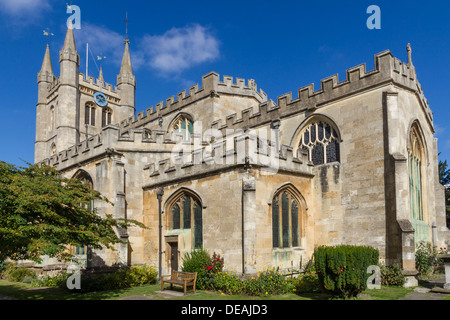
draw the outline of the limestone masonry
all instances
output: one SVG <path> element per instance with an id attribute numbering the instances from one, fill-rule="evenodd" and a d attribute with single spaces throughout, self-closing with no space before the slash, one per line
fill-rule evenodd
<path id="1" fill-rule="evenodd" d="M 129 42 L 125 41 L 124 55 L 116 86 L 104 82 L 102 71 L 97 80 L 79 72 L 79 59 L 72 30 L 68 29 L 64 45 L 59 56 L 60 76 L 54 75 L 48 45 L 38 77 L 38 100 L 36 114 L 35 162 L 54 166 L 65 176 L 83 179 L 113 202 L 114 206 L 101 202 L 93 204 L 99 215 L 110 213 L 118 218 L 135 219 L 145 224 L 149 229 L 132 228 L 116 231 L 128 245 L 117 245 L 117 250 L 94 250 L 82 247 L 71 248 L 78 258 L 85 261 L 87 267 L 145 264 L 159 265 L 159 212 L 157 192 L 162 187 L 162 256 L 163 274 L 181 267 L 183 254 L 201 246 L 224 257 L 227 270 L 250 274 L 269 266 L 285 269 L 300 269 L 311 259 L 314 248 L 320 245 L 356 244 L 376 247 L 385 264 L 400 264 L 406 274 L 415 275 L 415 245 L 420 241 L 427 241 L 438 247 L 449 247 L 450 235 L 446 222 L 444 187 L 439 183 L 437 140 L 434 136 L 433 115 L 417 77 L 409 44 L 407 63 L 402 62 L 387 51 L 375 55 L 375 69 L 368 72 L 363 64 L 347 70 L 345 79 L 339 80 L 337 75 L 322 80 L 320 89 L 310 85 L 298 89 L 297 96 L 288 93 L 273 101 L 251 80 L 220 76 L 214 72 L 204 75 L 198 84 L 135 115 L 135 99 L 136 81 L 131 64 Z M 56 263 L 48 258 L 46 264 Z"/>

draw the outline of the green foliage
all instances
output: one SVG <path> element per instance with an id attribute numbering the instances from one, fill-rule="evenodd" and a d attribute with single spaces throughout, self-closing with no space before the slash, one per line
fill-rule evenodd
<path id="1" fill-rule="evenodd" d="M 221 272 L 223 268 L 224 262 L 223 258 L 219 255 L 215 253 L 211 257 L 206 249 L 200 248 L 184 254 L 183 261 L 182 271 L 187 272 L 197 272 L 197 280 L 196 287 L 199 289 L 214 289 L 214 282 L 215 274 Z"/>
<path id="2" fill-rule="evenodd" d="M 23 267 L 17 267 L 17 263 L 9 263 L 5 268 L 5 269 L 2 274 L 2 277 L 11 282 L 25 282 L 31 282 L 32 279 L 36 278 L 36 274 L 33 270 Z"/>
<path id="3" fill-rule="evenodd" d="M 39 278 L 33 279 L 32 283 L 31 281 L 31 286 L 34 287 L 64 287 L 66 286 L 66 282 L 70 274 L 63 272 L 63 273 L 53 276 L 46 276 Z"/>
<path id="4" fill-rule="evenodd" d="M 393 286 L 403 286 L 405 282 L 405 278 L 403 274 L 402 275 L 402 270 L 400 266 L 398 265 L 386 266 L 382 265 L 381 267 L 380 265 L 381 277 L 381 283 L 382 285 Z"/>
<path id="5" fill-rule="evenodd" d="M 142 266 L 135 266 L 125 269 L 120 269 L 114 272 L 85 274 L 81 275 L 81 290 L 72 290 L 75 292 L 93 292 L 109 290 L 114 290 L 139 286 L 146 284 L 151 284 L 156 283 L 157 277 L 157 271 L 156 267 L 148 265 Z"/>
<path id="6" fill-rule="evenodd" d="M 212 289 L 219 291 L 226 294 L 233 294 L 237 295 L 242 293 L 244 290 L 244 283 L 237 276 L 227 272 L 218 272 L 213 275 L 212 280 L 213 278 L 212 285 Z"/>
<path id="7" fill-rule="evenodd" d="M 295 291 L 298 293 L 303 293 L 307 292 L 310 293 L 320 291 L 321 288 L 318 275 L 315 269 L 315 267 L 314 263 L 309 263 L 305 269 L 303 274 L 299 275 L 298 279 L 294 279 Z"/>
<path id="8" fill-rule="evenodd" d="M 293 290 L 293 285 L 278 271 L 274 268 L 267 268 L 267 270 L 258 273 L 256 276 L 249 279 L 244 282 L 245 286 L 244 291 L 249 295 L 255 295 L 259 296 L 270 295 L 284 294 L 289 292 Z"/>
<path id="9" fill-rule="evenodd" d="M 439 175 L 440 183 L 443 185 L 450 184 L 450 169 L 446 168 L 448 167 L 447 160 L 443 161 L 445 162 L 439 161 L 438 169 L 439 167 Z"/>
<path id="10" fill-rule="evenodd" d="M 182 259 L 182 271 L 185 272 L 198 272 L 198 273 L 205 269 L 204 268 L 204 267 L 209 265 L 211 258 L 208 252 L 203 248 L 198 248 L 200 249 L 195 249 L 190 252 L 185 253 Z"/>
<path id="11" fill-rule="evenodd" d="M 60 259 L 70 259 L 70 255 L 67 250 L 67 245 L 78 246 L 90 246 L 95 249 L 109 248 L 114 250 L 114 244 L 123 242 L 118 238 L 114 229 L 118 227 L 127 227 L 133 225 L 144 227 L 141 223 L 133 220 L 115 219 L 108 215 L 101 217 L 93 210 L 79 204 L 101 201 L 109 203 L 99 192 L 90 189 L 88 185 L 79 180 L 62 178 L 53 167 L 32 165 L 27 168 L 19 168 L 0 161 L 0 262 L 9 257 L 13 260 L 28 259 L 39 262 L 42 255 L 46 255 Z"/>
<path id="12" fill-rule="evenodd" d="M 371 265 L 378 265 L 379 251 L 373 248 L 365 246 L 358 246 L 342 245 L 333 247 L 329 246 L 322 246 L 316 249 L 314 253 L 315 268 L 318 274 L 320 284 L 323 289 L 330 292 L 334 295 L 344 298 L 351 298 L 355 296 L 366 289 L 368 276 L 367 269 Z"/>
<path id="13" fill-rule="evenodd" d="M 438 252 L 434 250 L 430 242 L 421 241 L 417 244 L 415 256 L 416 262 L 416 268 L 418 272 L 422 275 L 429 275 L 433 273 L 433 268 L 438 262 L 437 256 Z"/>

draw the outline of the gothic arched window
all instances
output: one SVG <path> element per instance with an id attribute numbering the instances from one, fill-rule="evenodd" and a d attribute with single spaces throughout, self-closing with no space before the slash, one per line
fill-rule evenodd
<path id="1" fill-rule="evenodd" d="M 112 110 L 110 108 L 106 107 L 105 106 L 102 110 L 102 127 L 104 127 L 110 124 L 111 124 L 112 120 Z"/>
<path id="2" fill-rule="evenodd" d="M 174 135 L 180 135 L 182 136 L 184 141 L 190 141 L 191 137 L 191 135 L 193 132 L 193 121 L 187 117 L 185 116 L 180 116 L 173 122 L 172 127 L 172 131 Z"/>
<path id="3" fill-rule="evenodd" d="M 194 248 L 201 248 L 203 239 L 202 224 L 202 205 L 200 199 L 189 192 L 184 191 L 176 196 L 175 200 L 171 202 L 169 209 L 169 229 L 191 229 Z"/>
<path id="4" fill-rule="evenodd" d="M 413 126 L 410 133 L 409 142 L 408 158 L 409 176 L 410 202 L 410 206 L 411 218 L 417 220 L 424 220 L 423 213 L 422 185 L 422 174 L 423 154 L 424 150 L 422 141 L 421 141 L 417 127 Z"/>
<path id="5" fill-rule="evenodd" d="M 300 246 L 301 231 L 300 222 L 300 202 L 289 189 L 284 189 L 276 194 L 272 201 L 272 224 L 273 248 L 281 248 L 296 247 Z"/>
<path id="6" fill-rule="evenodd" d="M 96 108 L 94 104 L 95 103 L 89 102 L 85 104 L 85 124 L 95 126 L 95 112 Z"/>
<path id="7" fill-rule="evenodd" d="M 340 139 L 337 130 L 330 124 L 322 120 L 317 120 L 312 122 L 303 129 L 301 133 L 298 148 L 304 151 L 308 151 L 309 159 L 314 165 L 320 165 L 340 161 L 340 147 L 339 143 Z"/>
<path id="8" fill-rule="evenodd" d="M 82 182 L 87 185 L 88 188 L 92 190 L 93 188 L 93 182 L 90 176 L 87 172 L 81 170 L 75 174 L 74 179 L 80 180 Z M 72 246 L 71 249 L 72 254 L 79 256 L 82 255 L 86 255 L 87 253 L 87 246 L 86 246 L 80 245 L 82 246 Z M 93 202 L 93 201 L 88 202 L 90 203 L 81 203 L 80 206 L 88 209 L 92 212 L 94 207 Z"/>

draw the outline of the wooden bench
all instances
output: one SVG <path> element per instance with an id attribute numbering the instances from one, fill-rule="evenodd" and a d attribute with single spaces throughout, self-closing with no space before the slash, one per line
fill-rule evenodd
<path id="1" fill-rule="evenodd" d="M 194 292 L 195 294 L 196 284 L 197 272 L 194 273 L 177 271 L 172 271 L 171 275 L 163 275 L 161 278 L 161 291 L 165 290 L 164 289 L 164 284 L 169 282 L 171 290 L 173 287 L 173 285 L 178 285 L 183 287 L 184 289 L 184 295 L 188 292 Z M 192 286 L 194 290 L 187 291 L 187 286 Z"/>

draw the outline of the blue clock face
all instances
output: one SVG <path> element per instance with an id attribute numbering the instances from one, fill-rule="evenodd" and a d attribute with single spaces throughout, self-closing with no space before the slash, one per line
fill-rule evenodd
<path id="1" fill-rule="evenodd" d="M 96 92 L 94 95 L 95 103 L 101 107 L 105 107 L 108 103 L 107 97 L 102 93 L 100 92 Z"/>

